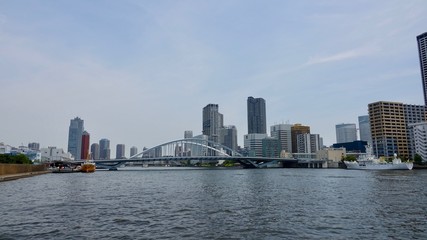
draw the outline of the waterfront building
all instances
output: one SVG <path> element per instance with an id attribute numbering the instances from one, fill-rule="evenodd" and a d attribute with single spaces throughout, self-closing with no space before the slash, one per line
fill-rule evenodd
<path id="1" fill-rule="evenodd" d="M 297 136 L 300 134 L 305 134 L 310 133 L 310 127 L 299 124 L 294 124 L 291 128 L 291 133 L 292 149 L 292 153 L 298 153 L 298 145 Z"/>
<path id="2" fill-rule="evenodd" d="M 138 148 L 134 146 L 130 148 L 130 157 L 134 156 L 134 155 L 138 154 Z"/>
<path id="3" fill-rule="evenodd" d="M 221 144 L 235 151 L 237 151 L 237 128 L 233 125 L 229 125 L 231 126 L 224 126 L 224 127 L 220 129 L 220 144 Z"/>
<path id="4" fill-rule="evenodd" d="M 248 97 L 247 102 L 247 106 L 248 128 L 248 134 L 257 133 L 262 134 L 266 134 L 266 104 L 264 99 L 262 98 L 258 98 Z"/>
<path id="5" fill-rule="evenodd" d="M 427 32 L 426 32 L 416 37 L 418 38 L 417 39 L 419 55 L 420 65 L 422 81 L 425 105 L 427 106 Z"/>
<path id="6" fill-rule="evenodd" d="M 360 140 L 356 141 L 343 143 L 339 143 L 333 144 L 333 148 L 345 148 L 347 153 L 366 153 L 366 145 L 368 145 L 368 142 L 364 141 L 359 141 Z"/>
<path id="7" fill-rule="evenodd" d="M 100 148 L 98 143 L 93 143 L 91 146 L 91 159 L 94 160 L 99 160 L 100 158 Z"/>
<path id="8" fill-rule="evenodd" d="M 425 162 L 427 161 L 427 122 L 419 122 L 421 123 L 417 123 L 409 124 L 409 127 L 413 129 L 414 149 L 414 153 L 420 155 L 424 163 Z"/>
<path id="9" fill-rule="evenodd" d="M 124 159 L 125 157 L 125 144 L 117 144 L 116 147 L 116 159 Z"/>
<path id="10" fill-rule="evenodd" d="M 244 137 L 244 146 L 246 150 L 247 148 L 248 156 L 250 156 L 261 157 L 263 148 L 262 147 L 262 140 L 267 137 L 267 134 L 263 133 L 253 133 L 251 134 L 246 134 Z"/>
<path id="11" fill-rule="evenodd" d="M 426 121 L 426 113 L 425 106 L 404 104 L 399 102 L 393 102 L 379 101 L 368 105 L 370 118 L 373 149 L 374 154 L 379 157 L 381 156 L 392 157 L 396 152 L 402 159 L 412 158 L 414 154 L 413 131 L 408 125 L 411 124 Z"/>
<path id="12" fill-rule="evenodd" d="M 271 133 L 271 137 L 278 139 L 280 143 L 281 149 L 289 153 L 292 153 L 292 133 L 291 128 L 292 130 L 292 125 L 290 124 L 277 124 L 270 127 Z"/>
<path id="13" fill-rule="evenodd" d="M 262 156 L 264 157 L 279 158 L 281 153 L 281 149 L 280 142 L 277 138 L 269 137 L 264 137 L 266 138 L 262 139 Z"/>
<path id="14" fill-rule="evenodd" d="M 327 160 L 328 162 L 328 167 L 333 168 L 338 168 L 341 161 L 346 155 L 346 149 L 344 148 L 323 148 L 325 149 L 320 149 L 316 154 L 316 159 L 323 160 Z"/>
<path id="15" fill-rule="evenodd" d="M 90 137 L 90 134 L 86 131 L 84 131 L 82 135 L 81 148 L 81 154 L 80 159 L 84 159 L 85 160 L 89 159 L 90 156 L 89 155 Z"/>
<path id="16" fill-rule="evenodd" d="M 336 127 L 336 142 L 339 143 L 343 143 L 357 141 L 357 131 L 356 124 L 350 123 L 346 124 L 344 123 L 342 124 L 337 124 Z"/>
<path id="17" fill-rule="evenodd" d="M 81 154 L 81 146 L 82 136 L 84 129 L 84 121 L 78 117 L 75 118 L 70 120 L 69 132 L 68 139 L 68 152 L 70 152 L 76 160 L 80 158 Z"/>
<path id="18" fill-rule="evenodd" d="M 41 155 L 41 160 L 44 161 L 68 161 L 73 160 L 73 157 L 71 153 L 67 152 L 66 152 L 61 148 L 51 147 L 47 147 L 49 148 L 42 148 L 40 149 Z"/>
<path id="19" fill-rule="evenodd" d="M 365 141 L 370 145 L 372 146 L 371 132 L 370 127 L 369 115 L 358 116 L 359 128 L 359 133 L 360 139 L 361 141 Z"/>
<path id="20" fill-rule="evenodd" d="M 320 150 L 323 144 L 319 135 L 320 134 L 314 134 L 306 133 L 304 134 L 298 134 L 297 137 L 297 153 L 309 153 L 309 154 L 313 153 L 313 154 Z"/>
<path id="21" fill-rule="evenodd" d="M 219 113 L 219 109 L 218 104 L 209 104 L 203 108 L 203 123 L 202 125 L 203 129 L 202 131 L 204 135 L 208 136 L 209 140 L 214 142 L 219 143 L 219 129 L 223 127 L 223 114 Z"/>
<path id="22" fill-rule="evenodd" d="M 28 144 L 28 148 L 32 150 L 39 151 L 40 149 L 40 144 L 35 142 L 30 143 Z"/>
<path id="23" fill-rule="evenodd" d="M 102 139 L 99 141 L 100 151 L 100 159 L 105 160 L 109 160 L 110 158 L 110 151 L 111 153 L 110 146 L 110 141 L 107 139 Z"/>

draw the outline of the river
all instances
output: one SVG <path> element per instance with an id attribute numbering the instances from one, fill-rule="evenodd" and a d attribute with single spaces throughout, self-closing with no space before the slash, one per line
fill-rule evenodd
<path id="1" fill-rule="evenodd" d="M 209 170 L 174 168 L 123 168 L 118 171 L 98 171 L 94 173 L 48 174 L 0 183 L 0 239 L 328 239 L 427 239 L 427 171 L 416 170 L 408 171 L 363 171 L 336 169 L 225 169 Z"/>

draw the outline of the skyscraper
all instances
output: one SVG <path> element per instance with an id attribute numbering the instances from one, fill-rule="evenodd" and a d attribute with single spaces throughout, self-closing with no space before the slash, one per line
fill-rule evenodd
<path id="1" fill-rule="evenodd" d="M 75 159 L 79 159 L 81 155 L 81 144 L 82 136 L 84 129 L 84 121 L 78 117 L 74 118 L 75 119 L 70 120 L 69 132 L 68 141 L 68 152 L 70 152 Z"/>
<path id="2" fill-rule="evenodd" d="M 299 124 L 294 124 L 291 128 L 292 149 L 292 153 L 298 153 L 298 135 L 303 134 L 310 133 L 310 127 Z"/>
<path id="3" fill-rule="evenodd" d="M 292 142 L 291 131 L 292 125 L 290 124 L 278 124 L 271 126 L 271 137 L 278 139 L 280 144 L 280 151 L 284 150 L 289 153 L 293 152 L 292 151 Z"/>
<path id="4" fill-rule="evenodd" d="M 95 160 L 99 160 L 100 158 L 100 148 L 98 143 L 93 143 L 91 146 L 91 159 Z"/>
<path id="5" fill-rule="evenodd" d="M 99 141 L 100 151 L 100 159 L 102 159 L 106 160 L 110 159 L 110 141 L 107 139 L 102 139 Z"/>
<path id="6" fill-rule="evenodd" d="M 121 159 L 125 158 L 125 145 L 123 144 L 117 144 L 116 147 L 116 159 Z"/>
<path id="7" fill-rule="evenodd" d="M 130 157 L 134 156 L 134 155 L 138 154 L 138 148 L 134 146 L 130 148 Z"/>
<path id="8" fill-rule="evenodd" d="M 365 116 L 360 116 L 358 117 L 359 125 L 360 140 L 362 141 L 366 141 L 368 144 L 372 146 L 372 142 L 370 126 L 369 115 L 363 115 Z"/>
<path id="9" fill-rule="evenodd" d="M 255 133 L 267 134 L 266 133 L 266 104 L 264 99 L 262 98 L 258 98 L 248 97 L 247 102 L 247 106 L 248 128 L 248 134 Z"/>
<path id="10" fill-rule="evenodd" d="M 220 129 L 220 144 L 221 144 L 235 151 L 237 150 L 237 130 L 235 126 L 233 125 L 229 125 L 231 126 L 224 126 L 224 127 Z"/>
<path id="11" fill-rule="evenodd" d="M 418 38 L 417 39 L 418 45 L 420 64 L 422 81 L 424 94 L 425 105 L 427 106 L 427 32 L 426 32 L 416 37 Z"/>
<path id="12" fill-rule="evenodd" d="M 82 135 L 81 151 L 81 155 L 80 158 L 83 159 L 89 159 L 89 152 L 90 138 L 90 134 L 86 131 L 84 131 Z"/>
<path id="13" fill-rule="evenodd" d="M 184 136 L 185 140 L 187 138 L 193 138 L 193 131 L 189 130 L 185 130 L 187 131 L 184 131 Z"/>
<path id="14" fill-rule="evenodd" d="M 336 127 L 336 139 L 337 143 L 345 143 L 350 142 L 357 141 L 357 131 L 356 124 L 351 123 L 347 124 L 343 123 L 344 124 L 337 124 Z"/>
<path id="15" fill-rule="evenodd" d="M 203 134 L 208 136 L 209 140 L 215 142 L 219 143 L 219 129 L 223 127 L 223 115 L 217 110 L 219 109 L 218 104 L 209 104 L 203 108 Z"/>
<path id="16" fill-rule="evenodd" d="M 40 144 L 35 142 L 30 143 L 28 144 L 28 148 L 32 150 L 39 151 L 40 149 Z"/>

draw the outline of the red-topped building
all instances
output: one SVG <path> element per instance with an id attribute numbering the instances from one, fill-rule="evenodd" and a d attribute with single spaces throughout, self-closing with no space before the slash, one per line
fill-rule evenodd
<path id="1" fill-rule="evenodd" d="M 84 131 L 82 135 L 81 153 L 81 159 L 88 160 L 86 159 L 90 159 L 89 153 L 90 139 L 90 134 L 86 131 Z"/>

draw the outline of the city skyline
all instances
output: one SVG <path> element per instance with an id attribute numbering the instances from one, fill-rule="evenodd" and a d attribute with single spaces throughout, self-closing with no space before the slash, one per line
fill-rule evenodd
<path id="1" fill-rule="evenodd" d="M 0 3 L 0 49 L 3 61 L 0 65 L 0 83 L 3 90 L 0 101 L 5 104 L 4 116 L 0 122 L 0 141 L 14 146 L 38 141 L 43 147 L 54 146 L 67 149 L 68 121 L 76 116 L 85 120 L 85 127 L 91 134 L 91 144 L 105 137 L 111 140 L 111 147 L 121 142 L 127 146 L 152 147 L 167 141 L 181 138 L 184 130 L 192 130 L 196 136 L 202 133 L 200 109 L 208 103 L 219 104 L 226 123 L 235 125 L 238 131 L 238 144 L 242 146 L 247 127 L 246 100 L 248 96 L 262 97 L 267 103 L 267 128 L 278 123 L 301 123 L 322 136 L 326 146 L 335 142 L 335 125 L 343 122 L 356 123 L 358 117 L 368 113 L 368 104 L 380 100 L 419 104 L 424 104 L 417 41 L 416 37 L 427 31 L 425 27 L 427 1 L 378 1 L 340 2 L 334 1 L 286 3 L 282 2 L 255 2 L 237 1 L 229 3 L 205 2 L 143 2 L 125 1 L 98 4 L 81 1 L 46 3 L 28 0 L 26 9 L 19 2 L 8 1 Z"/>

